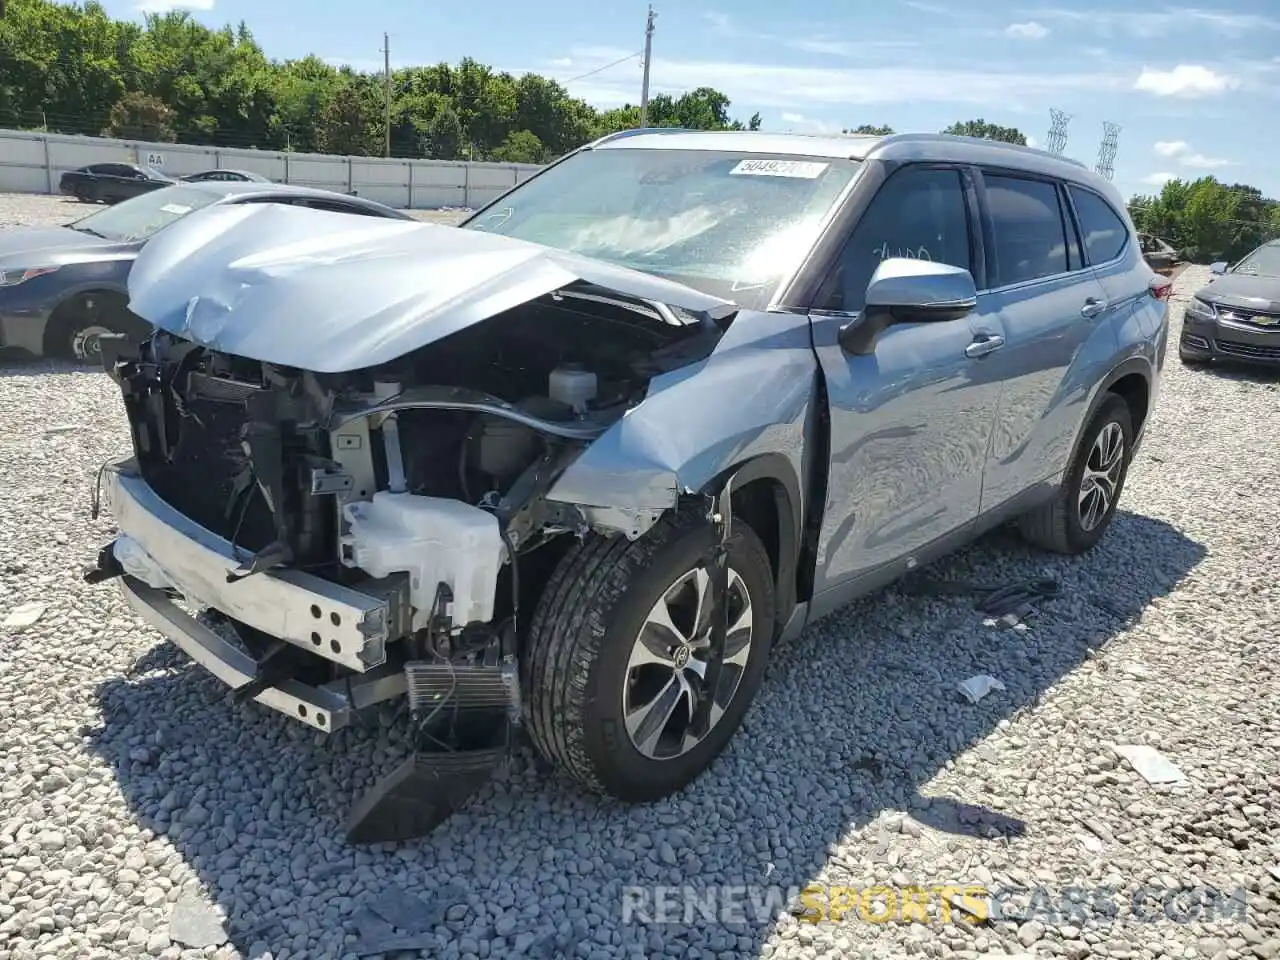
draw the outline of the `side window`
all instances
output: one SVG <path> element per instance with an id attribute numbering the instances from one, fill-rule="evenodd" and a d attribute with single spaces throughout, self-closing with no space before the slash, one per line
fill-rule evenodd
<path id="1" fill-rule="evenodd" d="M 994 240 L 995 287 L 1038 279 L 1064 273 L 1069 269 L 1064 219 L 1056 186 L 1050 182 L 985 174 L 986 193 Z"/>
<path id="2" fill-rule="evenodd" d="M 972 269 L 968 209 L 964 183 L 959 171 L 950 169 L 907 168 L 891 176 L 872 200 L 854 228 L 821 300 L 821 307 L 828 310 L 852 312 L 862 308 L 866 289 L 877 267 L 885 259 L 901 257 L 927 260 Z"/>
<path id="3" fill-rule="evenodd" d="M 1128 232 L 1126 225 L 1107 202 L 1092 191 L 1070 185 L 1069 190 L 1078 218 L 1088 258 L 1091 264 L 1105 263 L 1117 257 L 1124 247 Z"/>

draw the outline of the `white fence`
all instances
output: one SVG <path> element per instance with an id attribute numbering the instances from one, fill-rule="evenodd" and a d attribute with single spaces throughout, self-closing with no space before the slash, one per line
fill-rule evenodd
<path id="1" fill-rule="evenodd" d="M 257 173 L 275 181 L 354 193 L 396 208 L 427 209 L 446 207 L 477 208 L 541 169 L 537 165 L 451 161 L 388 159 L 156 143 L 0 129 L 0 192 L 57 193 L 62 173 L 88 164 L 109 162 L 148 163 L 171 175 L 180 176 L 215 168 L 236 168 Z"/>

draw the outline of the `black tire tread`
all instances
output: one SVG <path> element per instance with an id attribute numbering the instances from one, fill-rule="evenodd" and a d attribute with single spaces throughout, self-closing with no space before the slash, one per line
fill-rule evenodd
<path id="1" fill-rule="evenodd" d="M 1109 391 L 1107 397 L 1099 407 L 1082 436 L 1080 448 L 1074 452 L 1059 492 L 1053 500 L 1018 517 L 1018 525 L 1021 536 L 1032 545 L 1049 552 L 1071 555 L 1081 552 L 1072 541 L 1069 524 L 1072 508 L 1073 485 L 1069 481 L 1077 468 L 1080 456 L 1087 456 L 1091 447 L 1096 425 L 1118 407 L 1128 416 L 1132 417 L 1128 405 L 1119 394 Z"/>
<path id="2" fill-rule="evenodd" d="M 551 578 L 531 622 L 523 681 L 529 737 L 542 756 L 592 793 L 607 795 L 610 791 L 597 772 L 586 751 L 581 720 L 587 707 L 587 685 L 608 629 L 608 615 L 637 578 L 651 566 L 656 555 L 700 521 L 698 517 L 688 514 L 665 518 L 638 540 L 589 534 L 561 560 Z"/>

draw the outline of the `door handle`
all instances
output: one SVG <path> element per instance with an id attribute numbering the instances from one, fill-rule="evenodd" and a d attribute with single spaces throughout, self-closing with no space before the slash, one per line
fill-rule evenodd
<path id="1" fill-rule="evenodd" d="M 1106 301 L 1091 297 L 1085 301 L 1080 314 L 1086 319 L 1094 319 L 1107 309 L 1108 305 Z"/>
<path id="2" fill-rule="evenodd" d="M 1005 342 L 1003 336 L 993 335 L 988 335 L 976 340 L 964 348 L 965 356 L 971 358 L 978 358 L 983 357 L 1001 348 Z"/>

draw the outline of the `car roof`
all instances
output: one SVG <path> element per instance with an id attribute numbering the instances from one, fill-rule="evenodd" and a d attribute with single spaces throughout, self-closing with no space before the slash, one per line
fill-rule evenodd
<path id="1" fill-rule="evenodd" d="M 859 135 L 812 135 L 755 131 L 697 131 L 670 128 L 631 130 L 606 136 L 590 145 L 590 149 L 644 149 L 724 151 L 831 159 L 971 163 L 1005 167 L 1074 181 L 1108 195 L 1116 203 L 1122 202 L 1110 183 L 1078 161 L 1034 148 L 983 139 L 940 134 L 908 133 L 883 136 Z"/>

